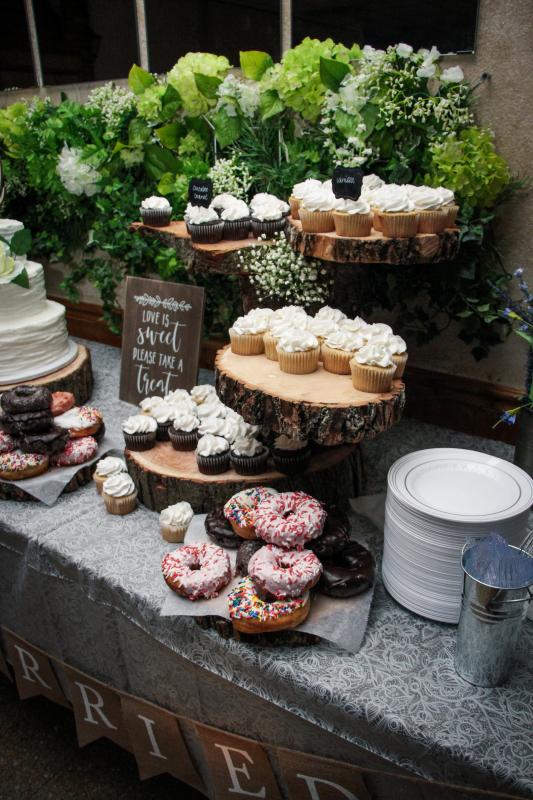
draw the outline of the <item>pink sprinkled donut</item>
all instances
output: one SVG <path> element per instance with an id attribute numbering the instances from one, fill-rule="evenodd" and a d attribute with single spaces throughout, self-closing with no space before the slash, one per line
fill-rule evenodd
<path id="1" fill-rule="evenodd" d="M 294 550 L 287 551 L 273 545 L 266 545 L 254 554 L 248 563 L 248 572 L 261 596 L 270 595 L 279 600 L 300 597 L 318 582 L 322 572 L 322 565 L 314 553 L 309 550 L 298 551 Z"/>
<path id="2" fill-rule="evenodd" d="M 231 568 L 228 556 L 221 548 L 213 544 L 203 544 L 199 545 L 185 545 L 164 556 L 162 563 L 162 570 L 164 579 L 169 587 L 179 594 L 191 600 L 206 599 L 216 597 L 222 588 L 227 585 L 231 577 Z"/>
<path id="3" fill-rule="evenodd" d="M 4 431 L 0 429 L 0 454 L 8 453 L 12 451 L 16 448 L 16 443 L 14 439 L 11 435 Z"/>
<path id="4" fill-rule="evenodd" d="M 98 445 L 95 439 L 91 436 L 74 439 L 70 439 L 62 451 L 52 456 L 51 463 L 57 466 L 68 466 L 81 464 L 91 459 L 97 451 Z"/>
<path id="5" fill-rule="evenodd" d="M 269 543 L 287 549 L 303 549 L 305 543 L 319 536 L 322 532 L 327 515 L 320 502 L 314 498 L 300 491 L 277 494 L 262 501 L 256 509 L 255 520 L 255 529 L 257 536 Z"/>

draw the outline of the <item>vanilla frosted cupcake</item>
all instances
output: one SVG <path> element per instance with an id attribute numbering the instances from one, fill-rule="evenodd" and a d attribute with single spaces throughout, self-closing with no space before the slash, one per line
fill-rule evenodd
<path id="1" fill-rule="evenodd" d="M 407 345 L 404 339 L 398 335 L 390 335 L 387 339 L 386 343 L 391 351 L 393 361 L 397 367 L 393 377 L 394 379 L 398 379 L 402 378 L 404 373 L 406 364 L 408 359 Z"/>
<path id="2" fill-rule="evenodd" d="M 377 209 L 375 213 L 384 236 L 395 238 L 402 238 L 415 236 L 418 230 L 419 213 L 415 211 L 415 207 L 406 190 L 402 187 L 394 189 L 390 187 L 384 187 L 375 194 L 374 199 L 379 194 L 377 202 Z"/>
<path id="3" fill-rule="evenodd" d="M 185 410 L 180 413 L 176 413 L 171 426 L 168 431 L 169 438 L 174 449 L 178 451 L 190 451 L 196 448 L 198 437 L 199 420 L 197 416 L 190 411 Z"/>
<path id="4" fill-rule="evenodd" d="M 269 329 L 265 333 L 263 337 L 265 354 L 268 359 L 274 361 L 278 361 L 277 346 L 280 337 L 284 334 L 294 329 L 294 324 L 288 320 L 280 319 L 270 324 Z"/>
<path id="5" fill-rule="evenodd" d="M 164 540 L 171 543 L 179 543 L 183 542 L 187 530 L 193 518 L 194 514 L 193 510 L 190 504 L 185 501 L 181 501 L 162 510 L 159 518 L 161 534 Z"/>
<path id="6" fill-rule="evenodd" d="M 328 371 L 337 374 L 350 374 L 350 361 L 356 351 L 363 347 L 365 343 L 361 333 L 353 333 L 346 330 L 340 330 L 331 334 L 321 346 L 321 358 L 324 368 Z"/>
<path id="7" fill-rule="evenodd" d="M 123 423 L 122 426 L 126 447 L 130 450 L 135 451 L 143 451 L 148 450 L 154 447 L 156 442 L 157 426 L 156 420 L 151 416 L 141 414 L 128 417 Z"/>
<path id="8" fill-rule="evenodd" d="M 322 319 L 330 320 L 334 322 L 339 326 L 346 318 L 346 314 L 339 309 L 333 308 L 327 305 L 325 305 L 319 309 L 319 310 L 315 315 L 315 319 L 324 320 Z"/>
<path id="9" fill-rule="evenodd" d="M 409 191 L 409 197 L 413 201 L 415 209 L 419 214 L 418 233 L 440 233 L 446 226 L 448 218 L 448 211 L 443 205 L 443 199 L 439 190 L 430 187 L 422 186 L 414 186 Z"/>
<path id="10" fill-rule="evenodd" d="M 269 453 L 268 449 L 260 442 L 255 438 L 243 436 L 235 439 L 230 450 L 230 461 L 231 465 L 236 472 L 241 475 L 255 475 L 265 471 Z"/>
<path id="11" fill-rule="evenodd" d="M 289 198 L 290 212 L 294 221 L 300 219 L 299 214 L 299 206 L 309 191 L 322 186 L 322 182 L 320 180 L 311 178 L 294 185 L 292 192 Z"/>
<path id="12" fill-rule="evenodd" d="M 370 236 L 372 227 L 373 215 L 367 201 L 361 197 L 357 200 L 346 199 L 342 198 L 337 200 L 333 213 L 333 217 L 335 230 L 338 236 L 349 237 L 365 237 Z"/>
<path id="13" fill-rule="evenodd" d="M 320 346 L 317 338 L 311 333 L 294 328 L 282 334 L 278 341 L 277 348 L 278 360 L 280 368 L 283 372 L 294 374 L 308 374 L 317 370 L 320 354 Z"/>
<path id="14" fill-rule="evenodd" d="M 369 343 L 356 352 L 350 363 L 353 387 L 361 392 L 382 393 L 390 391 L 394 374 L 396 370 L 391 351 L 385 344 Z"/>
<path id="15" fill-rule="evenodd" d="M 96 467 L 93 477 L 98 493 L 101 494 L 104 482 L 110 477 L 114 475 L 127 472 L 127 468 L 123 459 L 116 457 L 110 456 L 99 460 Z"/>
<path id="16" fill-rule="evenodd" d="M 311 189 L 306 193 L 299 206 L 299 215 L 303 230 L 310 233 L 320 233 L 333 231 L 335 227 L 333 216 L 333 211 L 338 201 L 332 191 L 323 185 L 322 186 Z"/>
<path id="17" fill-rule="evenodd" d="M 309 332 L 316 336 L 321 346 L 326 339 L 326 338 L 338 330 L 338 323 L 332 319 L 326 318 L 313 317 L 308 320 L 306 328 Z"/>
<path id="18" fill-rule="evenodd" d="M 220 219 L 213 207 L 206 208 L 202 206 L 189 206 L 185 217 L 187 228 L 193 242 L 198 243 L 216 243 L 222 239 L 224 227 L 224 220 Z"/>
<path id="19" fill-rule="evenodd" d="M 455 227 L 459 208 L 455 200 L 454 192 L 451 190 L 444 187 L 438 187 L 437 190 L 439 192 L 443 208 L 447 210 L 447 217 L 445 225 L 445 228 Z"/>
<path id="20" fill-rule="evenodd" d="M 232 352 L 239 355 L 257 355 L 264 352 L 264 346 L 263 337 L 268 328 L 268 321 L 263 317 L 249 317 L 248 315 L 237 318 L 229 330 L 230 339 Z"/>
<path id="21" fill-rule="evenodd" d="M 155 196 L 151 196 L 141 202 L 140 212 L 143 223 L 150 226 L 159 227 L 168 226 L 170 222 L 172 211 L 171 205 L 165 197 Z"/>
<path id="22" fill-rule="evenodd" d="M 339 330 L 346 330 L 352 333 L 356 333 L 360 331 L 368 325 L 365 320 L 358 316 L 354 318 L 346 318 L 342 320 L 338 323 Z"/>
<path id="23" fill-rule="evenodd" d="M 213 475 L 222 473 L 228 470 L 229 466 L 229 444 L 226 439 L 220 436 L 210 434 L 206 434 L 199 439 L 196 451 L 198 470 L 204 474 Z"/>
<path id="24" fill-rule="evenodd" d="M 223 238 L 227 240 L 239 240 L 247 238 L 251 227 L 250 214 L 250 210 L 244 201 L 236 199 L 222 210 L 220 215 L 224 223 Z"/>
<path id="25" fill-rule="evenodd" d="M 104 483 L 102 489 L 102 495 L 108 512 L 115 515 L 126 515 L 135 509 L 137 501 L 137 491 L 134 483 L 131 477 L 126 473 L 118 473 L 109 477 Z"/>

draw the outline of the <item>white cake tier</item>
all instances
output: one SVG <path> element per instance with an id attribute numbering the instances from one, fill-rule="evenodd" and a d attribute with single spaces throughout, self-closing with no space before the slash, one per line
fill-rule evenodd
<path id="1" fill-rule="evenodd" d="M 45 300 L 37 314 L 27 309 L 24 315 L 5 324 L 4 312 L 0 309 L 0 384 L 12 383 L 39 377 L 66 365 L 75 357 L 77 350 L 76 345 L 68 339 L 65 317 L 65 307 L 58 303 Z M 0 298 L 9 286 L 3 285 L 0 288 Z"/>
<path id="2" fill-rule="evenodd" d="M 28 260 L 25 265 L 29 280 L 29 288 L 27 289 L 12 283 L 0 284 L 0 334 L 11 325 L 12 321 L 21 322 L 28 318 L 45 311 L 47 302 L 45 288 L 44 271 L 42 265 Z"/>

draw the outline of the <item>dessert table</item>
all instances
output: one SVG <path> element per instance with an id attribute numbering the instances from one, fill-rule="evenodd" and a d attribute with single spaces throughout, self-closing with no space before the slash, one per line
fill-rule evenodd
<path id="1" fill-rule="evenodd" d="M 365 640 L 357 656 L 326 643 L 300 648 L 260 648 L 219 637 L 215 631 L 202 629 L 190 619 L 159 616 L 167 590 L 161 576 L 160 562 L 166 546 L 159 533 L 157 514 L 142 506 L 125 518 L 108 515 L 93 485 L 61 497 L 53 507 L 10 501 L 0 502 L 0 623 L 59 659 L 112 686 L 202 722 L 269 743 L 380 770 L 533 797 L 533 749 L 531 697 L 533 674 L 533 623 L 525 623 L 516 670 L 509 684 L 497 689 L 476 688 L 462 681 L 453 668 L 456 627 L 427 621 L 401 608 L 389 597 L 378 579 Z M 108 431 L 118 435 L 120 422 L 132 409 L 118 400 L 119 350 L 91 342 L 95 383 L 92 402 L 102 409 Z M 382 476 L 397 457 L 421 446 L 408 420 L 372 442 L 362 444 L 375 457 L 369 460 L 369 491 L 383 490 Z M 483 447 L 505 457 L 506 447 L 425 426 L 426 444 Z M 382 534 L 366 516 L 352 514 L 353 527 L 380 561 Z M 384 784 L 380 798 L 398 796 Z M 194 755 L 201 759 L 200 748 L 191 742 Z M 419 798 L 416 787 L 404 798 Z"/>

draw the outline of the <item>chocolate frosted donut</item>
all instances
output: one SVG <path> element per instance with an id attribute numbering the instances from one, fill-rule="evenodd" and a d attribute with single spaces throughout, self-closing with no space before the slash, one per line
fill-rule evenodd
<path id="1" fill-rule="evenodd" d="M 241 540 L 242 542 L 238 549 L 236 563 L 236 573 L 244 577 L 248 577 L 248 564 L 252 556 L 266 544 L 260 540 Z"/>
<path id="2" fill-rule="evenodd" d="M 28 433 L 37 433 L 47 431 L 50 427 L 52 423 L 52 416 L 49 410 L 39 410 L 37 411 L 32 411 L 16 413 L 4 413 L 0 419 L 1 427 L 9 433 L 18 436 Z"/>
<path id="3" fill-rule="evenodd" d="M 34 453 L 46 455 L 57 453 L 63 450 L 69 439 L 68 431 L 57 427 L 52 427 L 45 433 L 26 434 L 21 438 L 20 449 L 25 453 Z"/>
<path id="4" fill-rule="evenodd" d="M 306 547 L 312 550 L 318 558 L 322 560 L 330 557 L 341 551 L 349 542 L 350 538 L 350 527 L 348 517 L 336 511 L 328 511 L 322 535 L 307 543 Z"/>
<path id="5" fill-rule="evenodd" d="M 50 410 L 52 402 L 52 397 L 51 393 L 46 387 L 22 385 L 3 393 L 1 402 L 3 411 L 9 413 L 20 413 L 32 411 Z"/>
<path id="6" fill-rule="evenodd" d="M 205 520 L 205 526 L 206 534 L 216 543 L 224 547 L 234 549 L 238 548 L 240 543 L 244 540 L 236 534 L 235 534 L 230 524 L 227 520 L 224 514 L 223 508 L 219 508 L 208 513 Z"/>
<path id="7" fill-rule="evenodd" d="M 372 586 L 374 579 L 374 563 L 370 552 L 360 544 L 352 541 L 334 556 L 323 561 L 323 572 L 318 585 L 318 589 L 321 593 L 333 597 L 342 598 L 354 596 L 363 592 Z"/>

